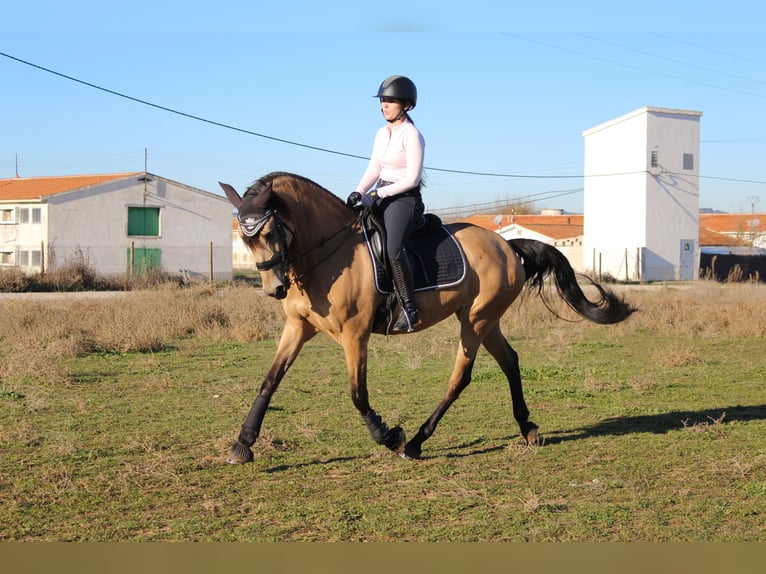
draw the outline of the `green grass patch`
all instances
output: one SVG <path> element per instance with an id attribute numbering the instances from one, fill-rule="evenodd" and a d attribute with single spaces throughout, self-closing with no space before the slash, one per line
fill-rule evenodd
<path id="1" fill-rule="evenodd" d="M 542 427 L 544 446 L 527 448 L 513 419 L 507 381 L 485 351 L 477 357 L 473 381 L 424 445 L 422 461 L 405 461 L 373 443 L 351 403 L 342 351 L 324 336 L 309 342 L 277 391 L 268 411 L 252 464 L 232 468 L 223 462 L 277 348 L 273 335 L 244 340 L 208 334 L 170 337 L 159 351 L 75 353 L 53 359 L 56 367 L 45 373 L 6 369 L 0 388 L 0 540 L 98 541 L 762 541 L 766 504 L 766 358 L 761 335 L 747 332 L 689 333 L 626 323 L 614 329 L 562 322 L 518 328 L 512 315 L 505 329 L 519 354 L 531 418 Z M 370 349 L 369 388 L 372 405 L 389 425 L 400 424 L 411 437 L 442 398 L 457 349 L 456 325 L 449 321 L 427 332 L 405 337 L 373 338 Z M 641 306 L 646 315 L 653 300 L 662 306 L 661 291 Z"/>

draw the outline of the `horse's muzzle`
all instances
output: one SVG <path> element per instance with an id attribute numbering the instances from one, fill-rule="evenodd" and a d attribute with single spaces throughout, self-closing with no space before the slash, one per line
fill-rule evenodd
<path id="1" fill-rule="evenodd" d="M 269 295 L 278 300 L 280 300 L 284 299 L 287 295 L 287 288 L 283 285 L 279 285 L 275 290 L 274 292 L 270 293 L 269 294 Z"/>

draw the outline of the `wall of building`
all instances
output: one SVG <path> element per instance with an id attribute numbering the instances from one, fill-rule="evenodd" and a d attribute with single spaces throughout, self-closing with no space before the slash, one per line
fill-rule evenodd
<path id="1" fill-rule="evenodd" d="M 582 265 L 596 274 L 607 274 L 620 279 L 653 281 L 694 278 L 698 267 L 699 155 L 699 112 L 653 108 L 643 108 L 583 132 L 585 142 L 584 231 Z M 684 153 L 693 155 L 693 169 L 683 169 Z M 657 166 L 651 165 L 654 151 Z"/>
<path id="2" fill-rule="evenodd" d="M 696 278 L 699 265 L 699 148 L 700 126 L 698 113 L 677 111 L 669 112 L 657 110 L 647 114 L 647 126 L 650 175 L 647 180 L 647 233 L 643 272 L 644 280 L 692 280 Z M 656 167 L 651 166 L 652 152 L 656 153 Z M 684 166 L 684 155 L 691 162 Z"/>
<path id="3" fill-rule="evenodd" d="M 74 259 L 84 258 L 101 274 L 125 274 L 128 270 L 132 250 L 160 250 L 162 271 L 169 274 L 179 273 L 191 277 L 209 277 L 212 257 L 213 279 L 228 280 L 232 277 L 231 206 L 225 198 L 190 188 L 150 174 L 147 182 L 132 178 L 103 184 L 72 192 L 55 195 L 48 198 L 48 222 L 46 244 L 47 267 L 54 268 Z M 129 236 L 127 227 L 128 207 L 155 207 L 160 209 L 160 229 L 157 237 Z"/>
<path id="4" fill-rule="evenodd" d="M 501 228 L 496 231 L 502 237 L 507 240 L 518 238 L 534 239 L 555 246 L 566 257 L 576 272 L 586 272 L 582 265 L 582 251 L 583 247 L 582 238 L 578 237 L 556 240 L 517 224 L 512 224 Z"/>
<path id="5" fill-rule="evenodd" d="M 3 215 L 0 219 L 0 266 L 7 267 L 18 267 L 25 271 L 38 271 L 45 264 L 44 257 L 45 224 L 47 220 L 47 206 L 36 202 L 21 202 L 13 204 L 4 202 L 1 209 Z"/>

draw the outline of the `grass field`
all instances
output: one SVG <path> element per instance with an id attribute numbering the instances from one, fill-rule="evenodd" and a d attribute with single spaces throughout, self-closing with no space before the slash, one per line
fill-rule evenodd
<path id="1" fill-rule="evenodd" d="M 525 447 L 512 416 L 507 383 L 485 351 L 477 359 L 473 381 L 424 447 L 422 461 L 406 461 L 375 445 L 351 403 L 341 349 L 322 335 L 309 342 L 272 401 L 252 464 L 230 468 L 223 462 L 274 354 L 280 323 L 279 306 L 248 287 L 178 287 L 126 293 L 105 299 L 0 300 L 0 540 L 81 541 L 757 541 L 766 540 L 766 288 L 758 285 L 721 285 L 704 282 L 691 286 L 625 286 L 619 288 L 642 309 L 623 324 L 607 327 L 557 319 L 533 297 L 517 302 L 502 320 L 510 343 L 519 352 L 528 406 L 546 441 L 541 447 Z M 457 348 L 456 323 L 450 320 L 424 333 L 372 340 L 369 375 L 371 403 L 390 425 L 400 424 L 411 437 L 441 399 Z"/>

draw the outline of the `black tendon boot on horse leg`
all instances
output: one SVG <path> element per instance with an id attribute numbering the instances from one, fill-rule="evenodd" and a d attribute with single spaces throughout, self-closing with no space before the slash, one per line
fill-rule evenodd
<path id="1" fill-rule="evenodd" d="M 412 332 L 419 320 L 417 307 L 414 301 L 413 290 L 413 274 L 411 264 L 405 249 L 401 249 L 396 258 L 391 260 L 392 277 L 394 285 L 399 297 L 402 309 L 399 316 L 392 329 L 392 332 Z"/>

